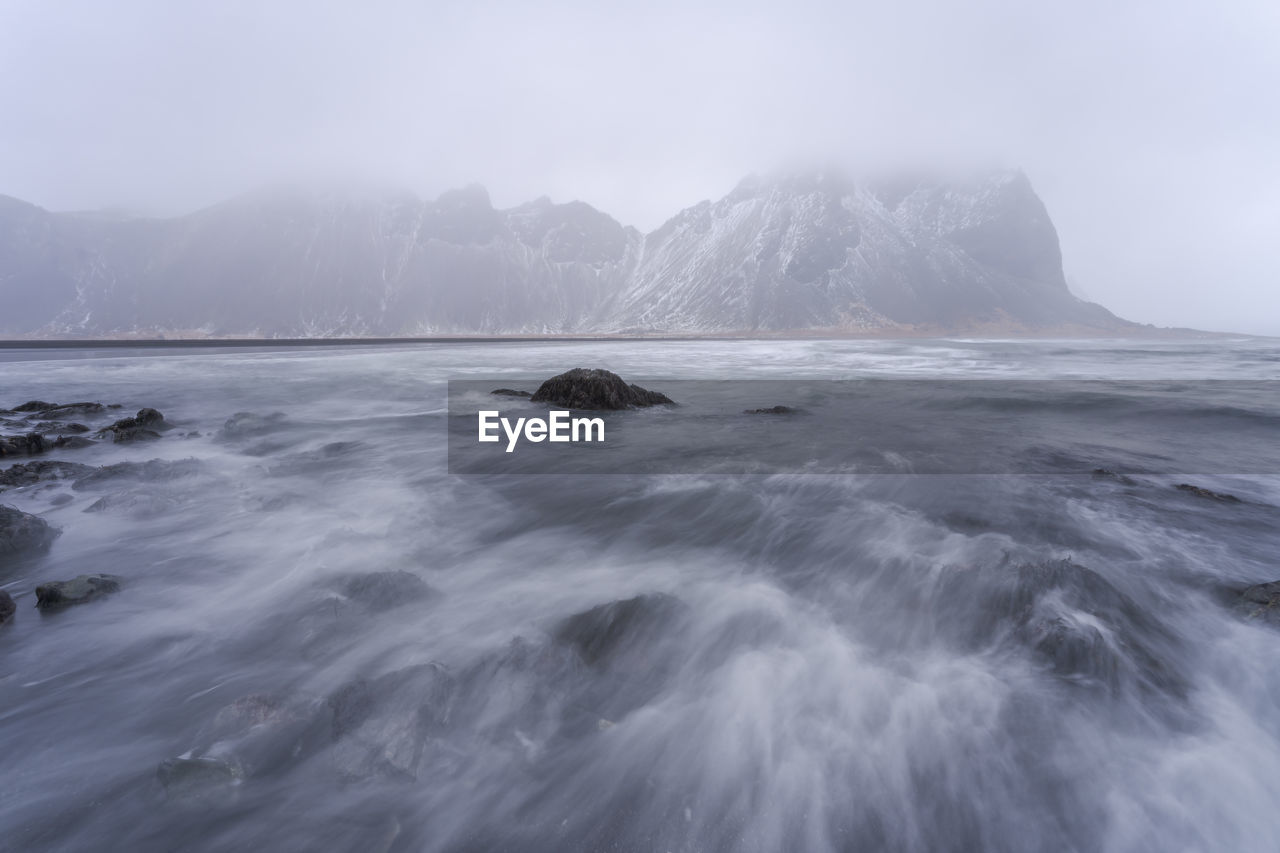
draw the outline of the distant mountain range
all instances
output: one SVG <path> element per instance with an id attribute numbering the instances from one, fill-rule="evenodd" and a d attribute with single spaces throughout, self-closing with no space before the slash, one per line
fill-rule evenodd
<path id="1" fill-rule="evenodd" d="M 173 219 L 128 218 L 104 214 L 56 213 L 0 195 L 0 336 L 93 337 L 176 335 L 283 337 L 336 336 L 417 336 L 441 334 L 860 333 L 928 332 L 1111 333 L 1140 328 L 1070 294 L 1065 281 L 1056 231 L 1041 201 L 1022 172 L 990 173 L 966 181 L 902 180 L 866 183 L 825 172 L 746 179 L 725 198 L 686 209 L 647 236 L 580 201 L 555 205 L 546 198 L 498 211 L 482 188 L 472 186 L 426 202 L 408 194 L 371 195 L 295 190 L 261 191 Z"/>

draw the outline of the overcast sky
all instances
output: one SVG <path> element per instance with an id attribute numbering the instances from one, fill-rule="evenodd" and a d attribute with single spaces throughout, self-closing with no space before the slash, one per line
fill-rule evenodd
<path id="1" fill-rule="evenodd" d="M 468 2 L 16 2 L 0 0 L 0 191 L 56 210 L 122 206 L 149 213 L 182 213 L 269 182 L 337 176 L 406 187 L 427 196 L 464 183 L 482 182 L 500 207 L 548 194 L 557 201 L 582 199 L 645 231 L 683 207 L 725 194 L 743 175 L 807 161 L 837 164 L 855 173 L 896 165 L 1009 166 L 1025 169 L 1058 225 L 1069 279 L 1077 290 L 1131 320 L 1280 335 L 1280 5 L 1273 0 L 1216 3 L 896 0 L 892 3 Z"/>

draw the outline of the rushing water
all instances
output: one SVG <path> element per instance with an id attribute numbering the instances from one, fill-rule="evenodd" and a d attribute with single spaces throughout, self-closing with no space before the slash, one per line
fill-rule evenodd
<path id="1" fill-rule="evenodd" d="M 446 380 L 473 377 L 528 383 L 576 366 L 607 367 L 632 380 L 839 379 L 870 377 L 1021 379 L 1280 379 L 1280 345 L 1268 342 L 801 341 L 794 342 L 539 343 L 312 349 L 0 352 L 0 403 L 89 400 L 159 408 L 174 427 L 158 441 L 55 451 L 51 457 L 97 466 L 157 459 L 174 462 L 6 491 L 0 499 L 63 529 L 48 554 L 0 566 L 0 584 L 18 600 L 17 619 L 0 631 L 0 848 L 19 850 L 773 851 L 950 850 L 1280 850 L 1280 632 L 1232 609 L 1239 588 L 1280 578 L 1280 482 L 1272 458 L 1244 476 L 1201 476 L 1194 484 L 1239 496 L 1236 504 L 1177 490 L 1177 471 L 1121 476 L 462 476 L 448 473 Z M 124 588 L 105 599 L 46 615 L 33 608 L 35 584 L 91 572 L 119 574 Z M 1269 429 L 1280 415 L 1280 397 L 1263 393 L 1241 410 Z"/>

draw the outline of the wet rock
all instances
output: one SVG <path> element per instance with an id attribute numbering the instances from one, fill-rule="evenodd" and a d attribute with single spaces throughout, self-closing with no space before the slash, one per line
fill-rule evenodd
<path id="1" fill-rule="evenodd" d="M 231 439 L 264 435 L 278 430 L 287 427 L 285 413 L 277 412 L 266 415 L 261 415 L 249 412 L 237 412 L 226 421 L 219 433 L 219 437 Z"/>
<path id="2" fill-rule="evenodd" d="M 666 632 L 685 607 L 678 599 L 666 594 L 654 593 L 600 605 L 566 618 L 553 629 L 552 636 L 556 642 L 575 649 L 584 661 L 594 665 L 607 663 L 628 647 L 642 648 L 656 640 L 658 636 Z"/>
<path id="3" fill-rule="evenodd" d="M 100 498 L 84 509 L 84 513 L 96 513 L 103 512 L 123 514 L 136 519 L 154 518 L 167 513 L 178 507 L 180 502 L 173 497 L 154 493 L 148 490 L 126 490 L 111 493 Z"/>
<path id="4" fill-rule="evenodd" d="M 0 557 L 5 557 L 48 550 L 55 539 L 61 532 L 37 516 L 29 514 L 8 506 L 0 506 Z"/>
<path id="5" fill-rule="evenodd" d="M 25 456 L 35 455 L 45 452 L 50 446 L 52 442 L 47 442 L 39 433 L 34 432 L 23 435 L 0 436 L 0 457 Z"/>
<path id="6" fill-rule="evenodd" d="M 373 610 L 381 611 L 434 597 L 437 593 L 419 577 L 406 571 L 383 571 L 349 576 L 341 584 L 341 591 L 348 598 L 358 602 Z"/>
<path id="7" fill-rule="evenodd" d="M 96 468 L 75 480 L 72 485 L 73 489 L 79 491 L 91 488 L 108 481 L 145 481 L 149 483 L 170 481 L 197 475 L 203 472 L 203 467 L 199 460 L 191 458 L 176 460 L 155 459 L 142 462 L 122 462 Z"/>
<path id="8" fill-rule="evenodd" d="M 69 581 L 50 581 L 37 586 L 35 592 L 37 600 L 36 607 L 47 610 L 87 603 L 120 590 L 121 578 L 107 574 L 89 574 L 79 576 Z"/>
<path id="9" fill-rule="evenodd" d="M 41 417 L 56 420 L 61 420 L 71 417 L 82 416 L 88 414 L 97 414 L 103 412 L 106 408 L 103 404 L 95 402 L 83 402 L 67 404 L 57 404 L 40 401 L 31 401 L 13 409 L 18 412 L 38 413 Z"/>
<path id="10" fill-rule="evenodd" d="M 1205 488 L 1185 483 L 1177 485 L 1175 488 L 1201 498 L 1227 503 L 1242 503 L 1241 499 L 1231 494 L 1215 492 Z"/>
<path id="11" fill-rule="evenodd" d="M 747 409 L 743 411 L 746 414 L 769 414 L 773 415 L 796 414 L 799 410 L 783 405 L 776 405 L 768 408 Z"/>
<path id="12" fill-rule="evenodd" d="M 1010 642 L 1029 650 L 1035 659 L 1063 681 L 1112 693 L 1135 690 L 1144 694 L 1183 698 L 1189 688 L 1180 673 L 1178 638 L 1102 575 L 1069 559 L 1012 565 L 1007 563 L 948 571 L 939 578 L 939 587 L 930 591 L 921 609 L 932 608 L 935 622 L 952 645 L 975 650 Z"/>
<path id="13" fill-rule="evenodd" d="M 52 446 L 57 449 L 76 449 L 90 446 L 96 443 L 92 440 L 78 435 L 66 436 L 61 435 L 53 441 Z"/>
<path id="14" fill-rule="evenodd" d="M 596 410 L 616 410 L 674 403 L 663 394 L 626 383 L 619 375 L 606 370 L 575 368 L 545 381 L 530 398 L 532 402 L 542 402 L 571 409 Z"/>
<path id="15" fill-rule="evenodd" d="M 1126 476 L 1105 468 L 1096 468 L 1091 472 L 1094 479 L 1102 479 L 1111 480 L 1126 485 L 1134 485 L 1135 481 Z"/>
<path id="16" fill-rule="evenodd" d="M 372 680 L 360 680 L 345 686 L 329 698 L 334 743 L 329 755 L 340 775 L 350 781 L 376 777 L 405 780 L 416 779 L 425 761 L 431 738 L 443 730 L 449 720 L 450 702 L 455 685 L 447 670 L 438 664 L 424 664 L 403 669 Z"/>
<path id="17" fill-rule="evenodd" d="M 509 389 L 503 388 L 501 389 L 497 389 L 490 392 L 491 395 L 523 398 L 527 398 L 531 397 L 531 392 Z"/>
<path id="18" fill-rule="evenodd" d="M 62 423 L 51 421 L 41 421 L 34 425 L 34 431 L 46 434 L 55 432 L 77 434 L 84 433 L 89 431 L 89 427 L 83 424 L 73 422 L 69 423 Z"/>
<path id="19" fill-rule="evenodd" d="M 39 460 L 30 462 L 14 464 L 0 472 L 0 491 L 39 483 L 88 476 L 94 469 L 90 466 L 76 463 L 53 460 Z"/>
<path id="20" fill-rule="evenodd" d="M 50 505 L 57 507 L 63 506 L 73 501 L 75 497 L 65 492 L 57 495 L 50 500 Z"/>
<path id="21" fill-rule="evenodd" d="M 160 438 L 158 430 L 169 428 L 163 416 L 159 411 L 151 408 L 143 408 L 133 417 L 121 419 L 109 426 L 99 430 L 98 435 L 103 438 L 110 434 L 114 442 L 127 442 Z"/>
<path id="22" fill-rule="evenodd" d="M 1251 586 L 1241 592 L 1235 610 L 1248 619 L 1259 619 L 1280 626 L 1280 580 Z"/>
<path id="23" fill-rule="evenodd" d="M 16 605 L 7 591 L 0 590 L 0 625 L 8 623 L 13 617 L 16 611 Z"/>
<path id="24" fill-rule="evenodd" d="M 225 806 L 234 802 L 236 789 L 241 780 L 238 769 L 225 761 L 209 757 L 177 757 L 162 762 L 157 769 L 157 778 L 169 799 L 208 806 Z"/>

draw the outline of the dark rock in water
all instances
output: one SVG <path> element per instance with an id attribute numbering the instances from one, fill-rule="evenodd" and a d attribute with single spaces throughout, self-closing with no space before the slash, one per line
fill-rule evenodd
<path id="1" fill-rule="evenodd" d="M 16 611 L 16 605 L 7 591 L 0 590 L 0 625 L 6 624 L 12 619 Z"/>
<path id="2" fill-rule="evenodd" d="M 96 442 L 78 435 L 64 436 L 60 435 L 57 439 L 53 441 L 52 446 L 58 449 L 76 449 L 93 445 Z"/>
<path id="3" fill-rule="evenodd" d="M 37 400 L 32 400 L 15 407 L 10 411 L 19 412 L 42 412 L 51 409 L 57 408 L 58 404 L 51 403 Z"/>
<path id="4" fill-rule="evenodd" d="M 406 571 L 383 571 L 351 576 L 341 586 L 344 596 L 375 610 L 386 610 L 408 603 L 433 597 L 437 593 L 419 577 Z"/>
<path id="5" fill-rule="evenodd" d="M 55 496 L 50 502 L 52 506 L 58 507 L 66 505 L 74 500 L 73 496 L 65 492 Z"/>
<path id="6" fill-rule="evenodd" d="M 527 398 L 531 397 L 531 392 L 503 388 L 501 389 L 497 389 L 490 392 L 491 395 Z"/>
<path id="7" fill-rule="evenodd" d="M 0 506 L 0 557 L 4 557 L 47 550 L 60 533 L 59 529 L 54 528 L 37 516 L 29 514 L 8 506 Z"/>
<path id="8" fill-rule="evenodd" d="M 105 408 L 101 403 L 91 402 L 83 402 L 68 404 L 58 404 L 41 401 L 29 401 L 14 409 L 15 412 L 39 413 L 42 417 L 54 419 L 63 419 L 74 415 L 91 414 L 102 412 Z"/>
<path id="9" fill-rule="evenodd" d="M 112 434 L 114 442 L 128 442 L 132 441 L 159 438 L 158 430 L 167 428 L 163 415 L 157 410 L 150 408 L 143 408 L 133 417 L 121 419 L 110 426 L 99 430 L 98 435 L 104 437 L 108 434 Z"/>
<path id="10" fill-rule="evenodd" d="M 355 780 L 377 777 L 404 780 L 415 780 L 428 755 L 430 739 L 445 727 L 449 719 L 451 697 L 455 688 L 454 680 L 445 668 L 437 664 L 425 664 L 407 668 L 370 680 L 360 680 L 347 685 L 332 695 L 328 702 L 331 712 L 333 745 L 329 753 L 339 774 L 346 779 Z"/>
<path id="11" fill-rule="evenodd" d="M 1240 593 L 1236 610 L 1248 619 L 1261 619 L 1275 625 L 1280 625 L 1280 580 L 1256 585 L 1247 588 Z"/>
<path id="12" fill-rule="evenodd" d="M 1126 485 L 1134 485 L 1135 481 L 1128 477 L 1111 470 L 1103 468 L 1094 468 L 1091 475 L 1096 479 L 1108 479 Z"/>
<path id="13" fill-rule="evenodd" d="M 667 594 L 656 593 L 642 595 L 601 605 L 565 618 L 553 629 L 552 636 L 556 642 L 574 648 L 588 664 L 604 664 L 629 645 L 642 646 L 653 641 L 657 635 L 665 631 L 686 606 L 679 600 Z"/>
<path id="14" fill-rule="evenodd" d="M 50 433 L 62 433 L 81 434 L 89 431 L 89 427 L 83 424 L 73 422 L 69 423 L 61 423 L 53 421 L 41 421 L 34 425 L 34 431 L 47 434 Z"/>
<path id="15" fill-rule="evenodd" d="M 88 574 L 79 576 L 69 581 L 56 581 L 46 582 L 36 587 L 37 607 L 43 609 L 53 609 L 90 602 L 119 590 L 121 579 L 117 576 L 105 574 Z"/>
<path id="16" fill-rule="evenodd" d="M 0 491 L 10 488 L 25 486 L 40 482 L 81 477 L 87 475 L 93 471 L 92 467 L 83 464 L 51 460 L 40 460 L 31 462 L 15 464 L 0 472 Z"/>
<path id="17" fill-rule="evenodd" d="M 216 775 L 212 780 L 224 785 L 227 780 L 263 776 L 281 770 L 312 753 L 326 742 L 330 731 L 327 707 L 317 698 L 302 696 L 282 696 L 267 694 L 251 694 L 223 707 L 196 736 L 197 747 L 170 762 L 197 760 L 216 763 Z"/>
<path id="18" fill-rule="evenodd" d="M 73 490 L 79 491 L 93 487 L 106 481 L 120 480 L 157 482 L 168 481 L 197 475 L 204 470 L 200 461 L 194 458 L 176 460 L 155 459 L 142 462 L 123 462 L 99 467 L 76 479 L 71 486 Z"/>
<path id="19" fill-rule="evenodd" d="M 543 402 L 571 409 L 596 410 L 617 410 L 675 403 L 663 394 L 626 383 L 619 375 L 606 370 L 575 368 L 545 381 L 530 398 L 532 402 Z"/>
<path id="20" fill-rule="evenodd" d="M 241 779 L 239 769 L 220 759 L 208 757 L 182 757 L 169 759 L 161 763 L 157 769 L 157 777 L 168 799 L 196 803 L 204 806 L 229 805 L 235 800 L 236 787 Z"/>
<path id="21" fill-rule="evenodd" d="M 281 412 L 272 413 L 264 416 L 249 412 L 237 412 L 226 421 L 219 433 L 220 438 L 236 438 L 256 436 L 266 434 L 284 428 L 286 416 Z"/>
<path id="22" fill-rule="evenodd" d="M 1181 483 L 1174 488 L 1189 493 L 1198 497 L 1228 503 L 1242 503 L 1241 499 L 1231 494 L 1215 492 L 1205 488 L 1192 485 L 1193 484 Z"/>
<path id="23" fill-rule="evenodd" d="M 38 433 L 33 432 L 25 435 L 0 436 L 0 457 L 38 455 L 48 449 L 49 443 Z"/>
<path id="24" fill-rule="evenodd" d="M 777 405 L 767 408 L 750 409 L 744 410 L 744 414 L 772 414 L 776 415 L 787 414 L 793 414 L 798 412 L 798 410 L 784 405 Z"/>

